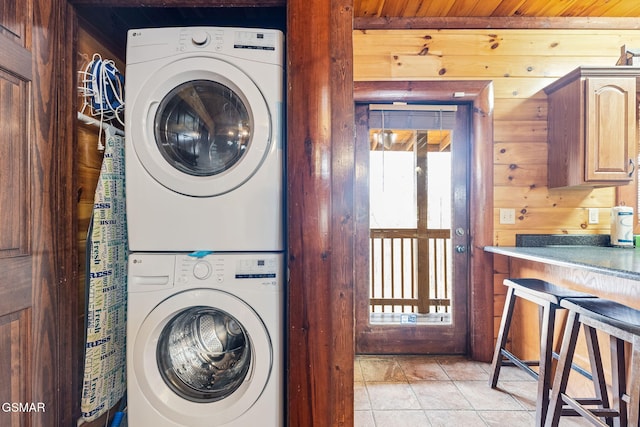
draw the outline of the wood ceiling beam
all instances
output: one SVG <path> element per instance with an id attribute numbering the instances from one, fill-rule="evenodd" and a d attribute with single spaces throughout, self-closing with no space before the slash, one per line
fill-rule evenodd
<path id="1" fill-rule="evenodd" d="M 217 0 L 214 2 L 210 0 L 67 0 L 68 3 L 74 5 L 110 7 L 262 7 L 282 7 L 286 6 L 286 0 L 262 0 L 258 2 L 255 0 Z"/>
<path id="2" fill-rule="evenodd" d="M 640 29 L 640 19 L 633 17 L 421 17 L 407 18 L 399 17 L 373 18 L 355 17 L 354 22 L 354 29 L 358 30 L 389 29 L 586 29 L 620 29 L 631 30 Z"/>

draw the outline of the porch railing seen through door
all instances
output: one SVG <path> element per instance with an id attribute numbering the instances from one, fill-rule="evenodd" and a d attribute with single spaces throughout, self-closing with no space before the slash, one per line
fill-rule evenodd
<path id="1" fill-rule="evenodd" d="M 389 321 L 397 317 L 403 323 L 417 323 L 418 316 L 430 322 L 450 322 L 452 283 L 451 231 L 447 229 L 370 229 L 370 298 L 371 320 Z"/>

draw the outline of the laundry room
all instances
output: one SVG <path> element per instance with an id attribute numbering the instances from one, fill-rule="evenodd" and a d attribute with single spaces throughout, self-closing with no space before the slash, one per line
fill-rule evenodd
<path id="1" fill-rule="evenodd" d="M 502 279 L 514 274 L 561 278 L 558 284 L 625 301 L 638 308 L 637 279 L 611 280 L 517 258 L 503 247 L 515 244 L 517 233 L 603 234 L 611 229 L 603 214 L 622 202 L 638 208 L 636 153 L 631 126 L 637 123 L 637 71 L 640 41 L 638 0 L 588 1 L 593 7 L 580 7 L 581 1 L 501 0 L 0 0 L 0 269 L 0 426 L 119 426 L 231 425 L 294 426 L 406 425 L 419 417 L 427 425 L 440 418 L 457 425 L 513 425 L 501 410 L 490 415 L 497 423 L 453 420 L 449 407 L 428 415 L 435 403 L 457 404 L 465 399 L 432 386 L 433 371 L 402 356 L 450 353 L 443 343 L 471 365 L 490 362 L 495 355 L 508 293 Z M 587 115 L 614 132 L 601 132 L 588 146 L 603 149 L 606 157 L 621 163 L 612 188 L 597 179 L 570 189 L 550 187 L 547 178 L 568 168 L 550 168 L 549 139 L 562 116 L 547 113 L 583 93 L 574 89 L 579 76 L 606 90 L 616 108 L 576 109 L 575 129 Z M 370 227 L 368 177 L 375 176 L 379 193 L 395 196 L 386 167 L 414 156 L 422 163 L 402 171 L 424 177 L 409 208 L 377 197 L 377 206 L 419 216 L 418 228 Z M 429 219 L 449 217 L 416 208 L 429 198 L 429 183 L 441 186 L 450 164 L 459 187 L 451 186 L 462 223 L 430 225 Z M 515 311 L 510 346 L 535 356 L 537 309 Z M 465 386 L 470 406 L 476 397 L 491 405 L 507 396 L 530 425 L 538 414 L 484 382 Z M 420 295 L 374 292 L 396 274 L 415 283 Z M 433 268 L 418 254 L 432 251 L 417 241 L 449 245 Z M 416 119 L 435 120 L 428 127 L 386 125 L 407 112 Z M 396 239 L 405 239 L 393 256 L 373 256 L 372 246 L 393 253 Z M 439 293 L 431 295 L 427 280 L 434 272 Z M 454 130 L 441 126 L 443 116 L 456 117 Z M 369 111 L 374 111 L 379 128 L 369 130 Z M 582 171 L 589 161 L 581 157 L 571 168 Z M 390 258 L 419 270 L 394 268 Z M 481 409 L 456 415 L 482 417 Z M 128 191 L 135 195 L 126 207 L 122 204 Z M 419 324 L 432 317 L 438 324 Z"/>
<path id="2" fill-rule="evenodd" d="M 352 6 L 317 0 L 0 0 L 0 121 L 2 136 L 0 264 L 6 273 L 0 284 L 0 414 L 0 425 L 93 426 L 132 421 L 132 425 L 211 425 L 210 411 L 220 417 L 214 424 L 270 425 L 330 425 L 333 417 L 352 420 L 353 384 L 352 312 L 353 236 L 352 192 L 350 159 L 353 122 L 351 54 Z M 137 390 L 125 397 L 124 360 Z M 318 399 L 317 389 L 333 392 Z"/>
<path id="3" fill-rule="evenodd" d="M 214 412 L 221 422 L 253 423 L 258 419 L 273 419 L 276 425 L 284 424 L 284 283 L 278 283 L 284 276 L 284 225 L 283 82 L 285 13 L 283 7 L 221 8 L 107 8 L 78 6 L 77 59 L 78 81 L 77 163 L 78 229 L 76 244 L 79 276 L 78 299 L 79 313 L 76 324 L 81 340 L 76 351 L 82 362 L 80 408 L 83 426 L 118 425 L 120 418 L 134 426 L 144 422 L 199 425 Z M 174 162 L 193 168 L 194 182 L 221 173 L 213 189 L 200 189 L 198 194 L 182 196 L 194 191 L 192 184 L 180 186 L 180 180 L 155 186 L 163 177 L 163 165 L 156 166 L 156 177 L 147 183 L 144 176 L 153 167 L 153 154 L 141 155 L 140 174 L 122 169 L 125 153 L 124 130 L 134 142 L 145 137 L 134 127 L 125 127 L 125 98 L 132 114 L 142 109 L 136 105 L 145 102 L 133 96 L 161 66 L 142 61 L 136 66 L 131 58 L 150 57 L 149 46 L 176 40 L 203 37 L 202 43 L 223 50 L 217 41 L 241 37 L 249 57 L 259 57 L 264 44 L 264 63 L 272 50 L 281 58 L 273 79 L 252 90 L 252 82 L 273 74 L 266 66 L 257 65 L 256 75 L 246 78 L 223 61 L 184 65 L 177 73 L 202 69 L 204 73 L 179 77 L 184 81 L 215 81 L 230 93 L 241 93 L 239 101 L 204 84 L 184 89 L 157 114 L 167 121 L 152 127 L 168 129 L 165 145 L 173 144 Z M 155 346 L 134 362 L 141 335 L 149 318 L 158 317 L 149 276 L 173 276 L 175 269 L 193 269 L 195 276 L 180 279 L 186 288 L 205 283 L 204 277 L 234 283 L 231 297 L 208 288 L 190 296 L 171 291 L 157 300 L 171 300 L 166 317 L 174 317 L 181 298 L 217 308 L 178 317 L 175 335 L 186 328 L 190 319 L 213 340 L 206 343 L 209 352 L 227 345 L 232 347 L 219 362 L 210 361 L 213 371 L 196 373 L 222 384 L 222 390 L 180 374 L 162 380 L 147 375 L 147 363 L 154 363 Z M 193 123 L 201 108 L 183 99 L 195 96 L 208 112 L 206 120 L 215 120 L 226 141 L 211 148 L 179 145 L 189 136 L 173 136 L 178 132 L 214 132 L 213 125 Z M 118 255 L 131 251 L 129 269 L 127 322 L 132 330 L 126 331 L 122 290 L 113 289 L 125 280 L 117 274 L 127 270 L 126 259 Z M 183 366 L 190 356 L 167 348 L 165 366 L 180 359 Z M 127 218 L 117 206 L 122 200 L 110 193 L 122 195 L 127 181 Z M 261 288 L 278 290 L 259 293 L 249 290 L 249 282 L 262 283 Z M 207 330 L 219 323 L 226 329 L 224 338 Z M 126 37 L 131 28 L 140 47 L 137 52 Z M 222 34 L 223 28 L 243 28 L 242 35 Z M 195 160 L 188 156 L 199 151 L 209 151 L 208 157 Z M 175 342 L 170 336 L 149 338 L 153 342 Z M 167 405 L 164 387 L 178 397 Z M 127 116 L 128 123 L 142 123 L 147 117 L 143 117 Z M 233 131 L 225 122 L 245 123 L 244 127 Z M 208 196 L 219 201 L 217 205 L 202 205 Z M 127 98 L 124 92 L 128 73 L 132 80 Z M 97 277 L 100 270 L 113 271 L 109 278 Z M 216 119 L 218 107 L 231 118 Z M 131 148 L 129 160 L 133 159 L 142 148 Z M 251 131 L 251 147 L 241 138 Z M 176 255 L 152 255 L 143 253 L 171 252 Z M 239 147 L 233 151 L 227 149 L 232 140 Z M 212 150 L 221 160 L 209 160 Z M 124 337 L 131 353 L 125 356 Z M 254 48 L 251 34 L 259 36 Z M 177 79 L 172 71 L 164 79 Z M 182 342 L 190 348 L 197 348 L 197 344 Z M 102 266 L 101 255 L 111 264 Z M 170 200 L 173 189 L 178 198 Z M 128 374 L 123 373 L 126 358 Z M 240 210 L 225 207 L 242 206 Z M 212 255 L 227 252 L 234 255 Z"/>

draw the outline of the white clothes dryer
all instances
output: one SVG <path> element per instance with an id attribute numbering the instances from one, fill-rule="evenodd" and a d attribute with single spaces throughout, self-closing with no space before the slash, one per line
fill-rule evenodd
<path id="1" fill-rule="evenodd" d="M 182 254 L 134 253 L 129 259 L 127 342 L 128 422 L 130 426 L 177 427 L 257 426 L 278 427 L 284 426 L 283 313 L 284 262 L 282 253 L 220 253 L 197 258 Z"/>
<path id="2" fill-rule="evenodd" d="M 189 252 L 198 250 L 221 251 L 280 251 L 284 249 L 283 204 L 283 34 L 278 30 L 212 27 L 135 29 L 128 32 L 125 88 L 126 188 L 129 246 L 131 251 Z"/>

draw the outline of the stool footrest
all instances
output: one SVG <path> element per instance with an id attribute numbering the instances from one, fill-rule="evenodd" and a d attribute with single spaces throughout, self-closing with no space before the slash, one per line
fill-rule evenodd
<path id="1" fill-rule="evenodd" d="M 527 373 L 533 377 L 534 379 L 538 379 L 538 373 L 530 368 L 532 366 L 539 366 L 539 361 L 528 361 L 522 360 L 507 350 L 505 349 L 501 349 L 501 354 L 507 359 L 501 361 L 501 366 L 516 366 L 522 369 Z M 591 381 L 593 380 L 592 374 L 588 371 L 581 367 L 577 365 L 572 363 L 571 368 L 586 378 Z M 553 351 L 553 356 L 557 361 L 559 358 L 559 354 Z"/>
<path id="2" fill-rule="evenodd" d="M 602 405 L 602 401 L 598 399 L 579 399 L 573 398 L 562 392 L 562 399 L 570 408 L 568 411 L 572 411 L 594 422 L 597 422 L 604 426 L 608 425 L 599 420 L 600 417 L 606 418 L 619 417 L 620 413 L 616 410 L 612 408 L 601 407 L 597 408 L 586 408 L 585 405 Z M 571 412 L 567 413 L 567 409 L 564 406 L 562 410 L 562 415 L 570 415 Z"/>
<path id="3" fill-rule="evenodd" d="M 538 379 L 538 373 L 529 367 L 532 366 L 539 366 L 539 361 L 531 362 L 523 361 L 521 360 L 506 349 L 501 349 L 501 354 L 505 357 L 514 365 L 522 369 L 527 373 L 533 377 L 534 379 Z M 503 366 L 505 362 L 501 362 Z"/>

